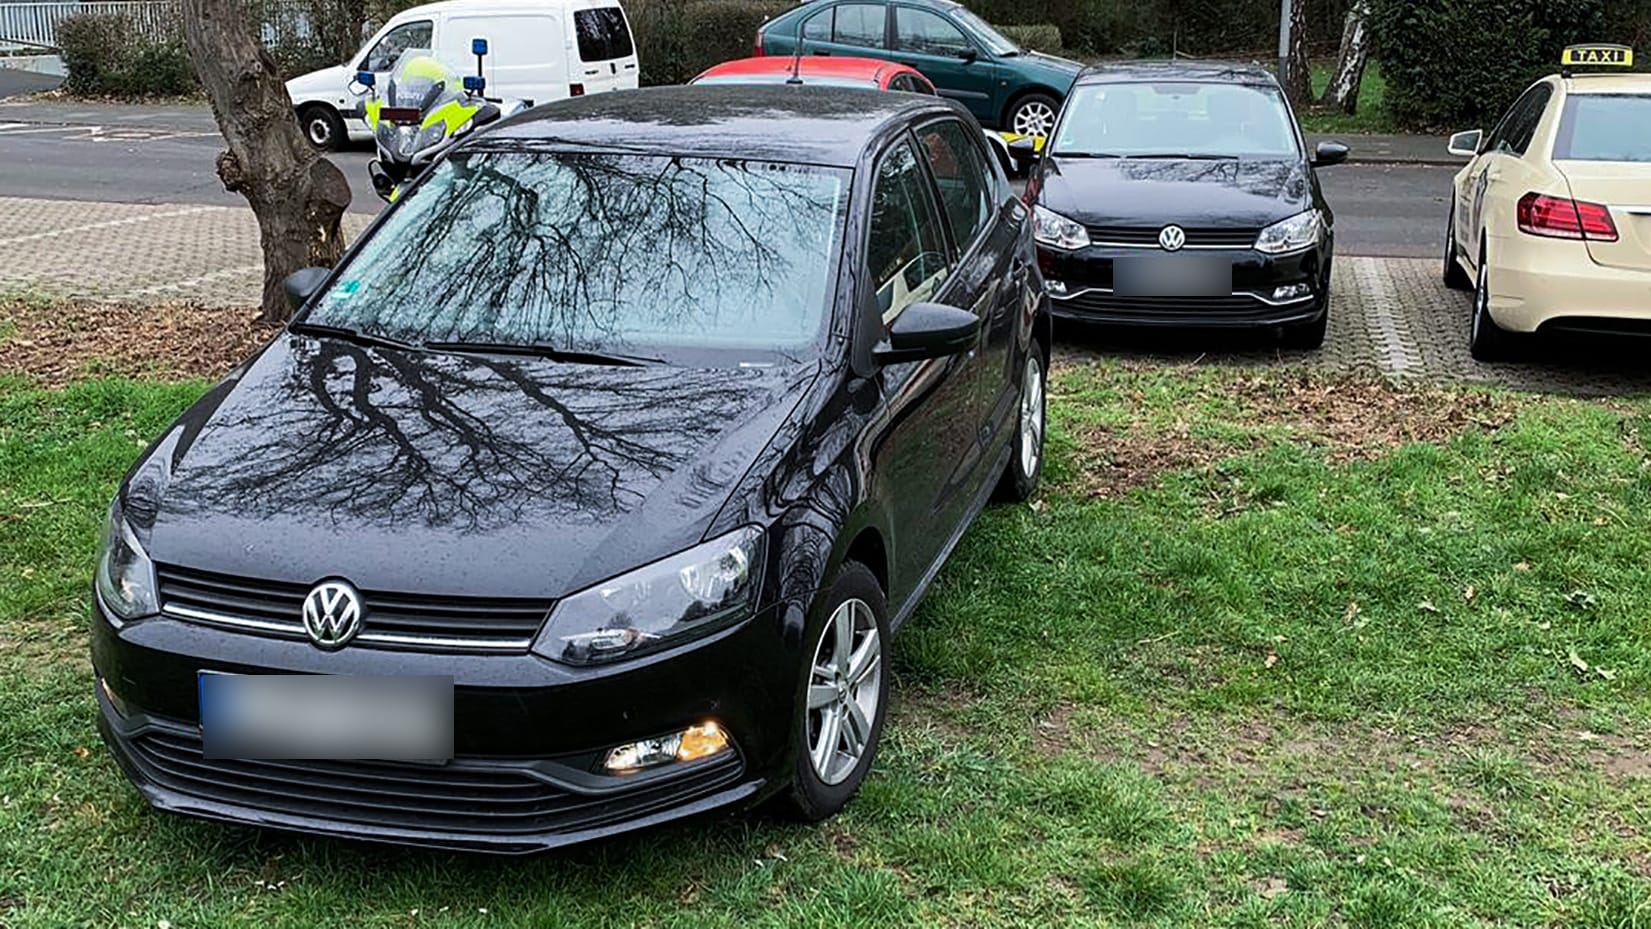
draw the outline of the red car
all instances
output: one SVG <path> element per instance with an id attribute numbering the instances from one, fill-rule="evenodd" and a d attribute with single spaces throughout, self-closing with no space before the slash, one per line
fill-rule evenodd
<path id="1" fill-rule="evenodd" d="M 804 84 L 814 86 L 850 87 L 910 92 L 935 95 L 934 85 L 916 69 L 896 63 L 866 58 L 830 56 L 806 56 L 799 58 L 773 56 L 741 59 L 716 65 L 691 80 L 689 84 L 778 84 L 792 80 L 794 61 L 798 76 Z"/>

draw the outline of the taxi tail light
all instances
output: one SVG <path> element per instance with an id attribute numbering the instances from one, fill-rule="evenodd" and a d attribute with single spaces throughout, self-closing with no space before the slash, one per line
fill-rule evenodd
<path id="1" fill-rule="evenodd" d="M 1607 207 L 1599 204 L 1531 192 L 1525 195 L 1517 204 L 1517 220 L 1519 229 L 1528 234 L 1550 237 L 1610 242 L 1618 240 L 1618 231 Z"/>

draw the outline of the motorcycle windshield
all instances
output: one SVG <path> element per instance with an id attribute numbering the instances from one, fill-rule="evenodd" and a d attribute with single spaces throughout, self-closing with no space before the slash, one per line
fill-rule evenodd
<path id="1" fill-rule="evenodd" d="M 408 49 L 398 58 L 386 85 L 384 103 L 388 107 L 417 109 L 423 117 L 438 106 L 463 94 L 462 78 L 451 68 L 441 61 L 429 49 Z"/>

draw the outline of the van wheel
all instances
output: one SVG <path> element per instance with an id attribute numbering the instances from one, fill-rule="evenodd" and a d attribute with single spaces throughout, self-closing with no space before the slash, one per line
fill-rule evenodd
<path id="1" fill-rule="evenodd" d="M 888 645 L 890 637 L 885 596 L 874 574 L 863 564 L 851 561 L 842 565 L 808 628 L 797 705 L 795 759 L 791 790 L 783 796 L 785 809 L 800 820 L 817 823 L 839 812 L 858 790 L 873 762 L 885 721 L 889 689 Z"/>
<path id="2" fill-rule="evenodd" d="M 323 104 L 310 104 L 299 110 L 298 118 L 306 138 L 314 148 L 326 152 L 336 151 L 342 146 L 346 136 L 346 130 L 342 119 L 335 110 Z"/>

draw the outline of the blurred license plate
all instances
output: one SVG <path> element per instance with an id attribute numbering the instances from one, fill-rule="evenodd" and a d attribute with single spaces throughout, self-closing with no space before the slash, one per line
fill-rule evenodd
<path id="1" fill-rule="evenodd" d="M 233 675 L 201 671 L 198 676 L 201 728 L 206 758 L 449 761 L 453 753 L 453 685 L 451 677 L 422 676 L 372 677 L 321 675 Z"/>
<path id="2" fill-rule="evenodd" d="M 1129 297 L 1145 296 L 1194 297 L 1230 296 L 1232 292 L 1232 270 L 1230 260 L 1197 256 L 1118 257 L 1114 261 L 1114 294 Z"/>

